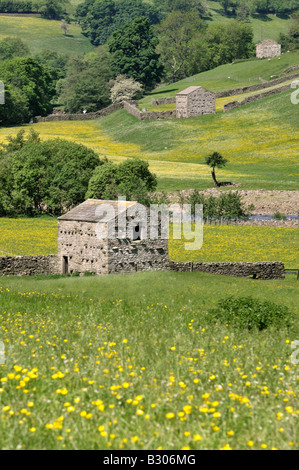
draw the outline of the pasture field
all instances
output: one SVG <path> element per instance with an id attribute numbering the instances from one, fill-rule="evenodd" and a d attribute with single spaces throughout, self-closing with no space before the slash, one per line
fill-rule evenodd
<path id="1" fill-rule="evenodd" d="M 37 123 L 32 128 L 39 133 L 42 139 L 61 138 L 78 142 L 94 149 L 101 158 L 105 156 L 112 161 L 119 162 L 128 157 L 137 157 L 149 161 L 150 169 L 158 176 L 158 189 L 169 191 L 188 189 L 205 189 L 213 186 L 209 167 L 205 163 L 205 157 L 214 151 L 219 151 L 229 161 L 225 168 L 217 171 L 219 181 L 228 181 L 238 185 L 242 189 L 294 190 L 298 188 L 298 129 L 297 106 L 291 103 L 291 90 L 241 107 L 226 113 L 219 111 L 215 114 L 182 120 L 139 121 L 124 110 L 120 110 L 99 120 Z M 0 142 L 5 142 L 8 135 L 15 135 L 20 128 L 29 130 L 32 126 L 27 125 L 20 127 L 0 128 Z"/>
<path id="2" fill-rule="evenodd" d="M 294 361 L 294 342 L 298 337 L 298 321 L 289 329 L 254 331 L 235 329 L 229 325 L 214 323 L 208 310 L 216 305 L 216 301 L 228 295 L 248 295 L 284 304 L 299 314 L 297 280 L 263 281 L 223 277 L 199 273 L 160 273 L 156 272 L 89 278 L 1 278 L 0 283 L 0 339 L 4 342 L 5 362 L 0 367 L 0 449 L 125 449 L 162 449 L 169 450 L 222 449 L 226 450 L 273 449 L 290 450 L 298 448 L 297 422 L 299 413 L 296 392 L 298 378 L 297 366 Z"/>
<path id="3" fill-rule="evenodd" d="M 70 27 L 66 36 L 62 31 L 60 25 L 60 21 L 46 19 L 37 17 L 5 16 L 0 16 L 0 39 L 10 36 L 14 37 L 18 37 L 24 41 L 29 47 L 31 54 L 36 54 L 45 49 L 52 50 L 60 53 L 81 54 L 91 52 L 94 48 L 86 37 L 81 34 L 81 28 L 73 23 L 69 25 Z"/>
<path id="4" fill-rule="evenodd" d="M 278 41 L 280 33 L 286 33 L 288 29 L 288 17 L 283 18 L 272 14 L 264 15 L 266 14 L 257 14 L 250 18 L 250 23 L 253 29 L 254 35 L 254 42 L 258 43 L 263 39 L 271 38 Z M 224 16 L 220 2 L 206 1 L 206 3 L 212 16 L 212 22 L 219 23 L 224 23 L 231 21 L 230 19 Z"/>
<path id="5" fill-rule="evenodd" d="M 214 226 L 206 225 L 203 229 L 203 247 L 199 250 L 185 251 L 185 239 L 169 241 L 169 254 L 171 259 L 175 261 L 190 261 L 192 256 L 192 261 L 223 262 L 238 262 L 283 261 L 287 268 L 294 268 L 299 266 L 299 255 L 298 251 L 299 239 L 299 232 L 298 228 L 278 227 L 259 227 L 230 225 Z M 37 255 L 57 254 L 57 221 L 51 218 L 31 219 L 12 219 L 0 218 L 0 256 Z"/>

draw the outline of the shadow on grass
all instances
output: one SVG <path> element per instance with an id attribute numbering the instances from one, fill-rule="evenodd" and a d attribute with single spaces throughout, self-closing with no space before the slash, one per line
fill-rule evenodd
<path id="1" fill-rule="evenodd" d="M 147 94 L 150 96 L 162 94 L 165 94 L 167 91 L 167 93 L 169 92 L 178 91 L 178 89 L 177 88 L 173 88 L 173 89 L 166 90 L 153 92 Z"/>
<path id="2" fill-rule="evenodd" d="M 261 13 L 260 13 L 256 13 L 252 15 L 252 18 L 255 19 L 265 22 L 269 22 L 273 21 L 273 19 L 267 16 L 269 15 Z"/>

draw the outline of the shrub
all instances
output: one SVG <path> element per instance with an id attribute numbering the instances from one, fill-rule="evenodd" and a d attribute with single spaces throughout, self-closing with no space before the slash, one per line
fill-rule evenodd
<path id="1" fill-rule="evenodd" d="M 230 296 L 230 297 L 220 300 L 216 309 L 212 309 L 210 312 L 215 319 L 222 323 L 228 323 L 229 325 L 244 329 L 251 330 L 255 328 L 259 330 L 263 330 L 271 325 L 277 328 L 280 327 L 290 327 L 292 314 L 286 306 L 282 305 L 278 305 L 269 301 L 263 301 L 250 297 L 236 297 Z"/>
<path id="2" fill-rule="evenodd" d="M 278 211 L 273 214 L 273 218 L 277 220 L 287 220 L 287 219 L 286 215 Z"/>
<path id="3" fill-rule="evenodd" d="M 249 216 L 253 206 L 245 208 L 240 194 L 237 192 L 222 192 L 219 196 L 205 195 L 199 191 L 194 190 L 184 202 L 191 204 L 191 211 L 193 215 L 195 212 L 195 204 L 203 204 L 203 215 L 204 219 L 210 218 L 219 219 L 247 219 Z"/>

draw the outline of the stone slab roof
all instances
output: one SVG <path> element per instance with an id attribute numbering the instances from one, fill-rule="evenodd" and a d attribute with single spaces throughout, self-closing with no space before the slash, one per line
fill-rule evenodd
<path id="1" fill-rule="evenodd" d="M 124 211 L 129 207 L 138 203 L 135 201 L 115 201 L 105 200 L 91 199 L 87 199 L 86 201 L 72 209 L 62 216 L 58 217 L 58 220 L 72 221 L 89 222 L 93 222 L 97 223 L 102 221 L 106 222 L 114 217 L 107 217 L 109 214 L 109 207 L 114 208 L 115 218 L 119 212 Z"/>
<path id="2" fill-rule="evenodd" d="M 266 39 L 257 44 L 258 45 L 278 45 L 280 44 L 275 41 L 276 40 L 270 39 Z"/>
<path id="3" fill-rule="evenodd" d="M 179 95 L 186 95 L 190 94 L 199 89 L 203 89 L 206 90 L 202 87 L 198 86 L 191 86 L 186 89 L 176 94 Z"/>

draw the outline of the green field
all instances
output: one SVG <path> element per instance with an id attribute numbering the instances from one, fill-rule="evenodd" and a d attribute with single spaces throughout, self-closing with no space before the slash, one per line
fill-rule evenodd
<path id="1" fill-rule="evenodd" d="M 94 49 L 88 39 L 81 34 L 81 28 L 72 23 L 66 36 L 62 31 L 60 25 L 60 21 L 51 20 L 35 17 L 18 17 L 0 16 L 0 39 L 10 36 L 14 37 L 18 37 L 24 41 L 28 46 L 32 55 L 46 49 L 53 50 L 61 53 L 82 54 L 90 52 Z"/>
<path id="2" fill-rule="evenodd" d="M 249 18 L 254 34 L 254 41 L 257 43 L 264 39 L 270 38 L 278 41 L 280 33 L 286 33 L 288 28 L 288 18 L 282 18 L 278 16 L 271 14 L 266 15 L 262 14 L 257 14 Z M 224 16 L 222 7 L 219 2 L 210 1 L 206 1 L 206 3 L 212 16 L 211 17 L 213 22 L 218 23 L 228 22 L 232 20 Z"/>
<path id="3" fill-rule="evenodd" d="M 220 111 L 215 114 L 182 120 L 139 121 L 122 109 L 100 120 L 40 123 L 32 126 L 40 135 L 43 140 L 58 137 L 78 142 L 94 149 L 101 157 L 106 156 L 113 161 L 119 162 L 128 157 L 138 157 L 149 161 L 151 170 L 158 175 L 159 189 L 171 191 L 194 188 L 203 189 L 212 187 L 211 171 L 204 163 L 206 156 L 214 151 L 220 152 L 229 162 L 226 167 L 216 172 L 220 181 L 228 181 L 240 185 L 238 189 L 261 189 L 294 190 L 298 189 L 298 130 L 297 107 L 290 102 L 291 90 L 250 104 L 225 113 Z M 15 135 L 20 128 L 0 128 L 0 141 L 5 142 L 7 135 Z"/>
<path id="4" fill-rule="evenodd" d="M 285 263 L 286 268 L 294 268 L 299 266 L 299 255 L 298 251 L 299 239 L 299 232 L 298 228 L 276 227 L 261 227 L 229 225 L 213 226 L 208 225 L 203 228 L 203 245 L 200 250 L 186 251 L 184 237 L 180 240 L 169 240 L 169 251 L 170 259 L 177 261 L 188 261 L 227 262 L 242 262 L 281 261 Z M 0 218 L 0 256 L 39 255 L 57 254 L 57 221 L 51 218 L 31 219 L 10 219 Z"/>
<path id="5" fill-rule="evenodd" d="M 249 332 L 215 322 L 208 312 L 218 299 L 231 295 L 248 295 L 286 305 L 294 312 L 298 312 L 298 282 L 294 280 L 272 281 L 257 281 L 194 273 L 156 273 L 89 278 L 65 278 L 53 280 L 45 278 L 2 278 L 0 282 L 0 339 L 4 342 L 5 362 L 0 368 L 0 449 L 104 449 L 108 450 L 155 449 L 175 450 L 216 449 L 297 449 L 298 400 L 296 396 L 297 367 L 291 358 L 295 351 L 291 342 L 298 339 L 298 321 L 290 328 Z"/>

